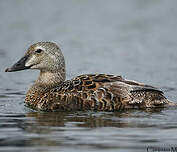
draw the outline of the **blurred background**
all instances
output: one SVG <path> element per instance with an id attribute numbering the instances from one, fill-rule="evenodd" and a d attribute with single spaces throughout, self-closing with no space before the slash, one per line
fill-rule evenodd
<path id="1" fill-rule="evenodd" d="M 93 151 L 103 150 L 105 146 L 107 151 L 119 150 L 132 151 L 142 150 L 149 144 L 173 144 L 176 138 L 175 131 L 177 131 L 176 123 L 174 122 L 176 115 L 174 111 L 164 111 L 159 114 L 153 113 L 146 119 L 147 114 L 136 112 L 129 115 L 128 119 L 123 119 L 123 126 L 121 123 L 122 119 L 117 116 L 108 114 L 110 123 L 106 124 L 107 114 L 98 114 L 99 119 L 88 118 L 86 113 L 83 121 L 73 119 L 71 122 L 71 117 L 75 118 L 76 114 L 65 114 L 61 119 L 63 125 L 56 123 L 56 119 L 52 120 L 65 131 L 68 122 L 70 127 L 74 126 L 77 131 L 78 138 L 76 140 L 75 131 L 71 130 L 68 134 L 58 138 L 52 136 L 51 143 L 46 140 L 42 143 L 44 135 L 33 127 L 27 131 L 22 129 L 27 121 L 33 120 L 32 123 L 38 130 L 41 127 L 37 120 L 40 114 L 28 114 L 29 109 L 24 107 L 23 103 L 26 91 L 36 78 L 39 71 L 27 71 L 12 73 L 5 73 L 4 70 L 10 66 L 23 56 L 28 47 L 32 44 L 41 41 L 52 41 L 57 43 L 62 50 L 66 61 L 67 78 L 69 79 L 80 74 L 89 73 L 106 73 L 110 74 L 121 75 L 126 78 L 135 80 L 153 85 L 162 89 L 167 97 L 172 100 L 177 101 L 177 82 L 176 80 L 177 72 L 177 1 L 175 0 L 110 0 L 71 0 L 67 1 L 61 0 L 0 0 L 0 67 L 0 107 L 1 119 L 3 123 L 0 128 L 1 133 L 0 134 L 0 150 L 5 150 L 10 151 L 15 145 L 18 152 L 24 149 L 16 143 L 24 143 L 24 141 L 35 144 L 37 148 L 31 149 L 30 144 L 24 147 L 30 146 L 26 150 L 33 151 L 41 150 L 39 146 L 48 144 L 54 147 L 50 151 L 58 150 L 56 141 L 62 141 L 60 144 L 62 150 L 68 150 L 65 142 L 69 142 L 74 148 L 81 150 L 84 146 Z M 87 134 L 87 129 L 83 136 L 79 136 L 80 129 L 85 129 L 85 127 L 97 128 L 102 126 L 103 132 L 97 132 L 91 129 L 89 135 L 94 134 L 89 138 L 84 138 Z M 151 131 L 159 128 L 172 127 L 176 129 L 171 132 L 168 130 L 162 130 L 155 135 L 151 135 L 145 130 L 138 128 L 143 125 Z M 117 128 L 123 128 L 123 130 L 118 130 L 120 135 L 116 140 L 114 135 L 117 133 Z M 50 128 L 53 124 L 46 125 L 52 133 L 57 131 Z M 86 123 L 86 126 L 77 126 L 78 122 Z M 112 127 L 113 132 L 110 134 L 104 134 L 105 130 L 109 132 Z M 45 116 L 47 122 L 49 115 L 42 115 L 40 118 Z M 90 141 L 100 141 L 95 145 Z M 45 148 L 41 151 L 48 151 L 48 147 Z M 137 134 L 132 136 L 131 130 Z M 16 137 L 20 137 L 19 141 L 15 141 Z M 8 137 L 9 130 L 13 132 Z M 157 135 L 162 140 L 156 140 Z M 170 139 L 166 137 L 168 131 Z M 8 126 L 10 121 L 13 125 Z M 67 119 L 67 123 L 62 121 Z M 126 138 L 122 138 L 127 133 Z M 101 141 L 104 137 L 106 141 Z M 105 123 L 107 128 L 104 130 Z M 140 121 L 144 121 L 141 125 Z M 148 140 L 145 140 L 148 135 Z M 35 142 L 32 142 L 34 137 Z M 71 142 L 75 139 L 76 142 Z M 101 119 L 101 126 L 99 123 Z M 137 140 L 134 141 L 135 136 Z M 124 129 L 128 127 L 128 130 Z"/>

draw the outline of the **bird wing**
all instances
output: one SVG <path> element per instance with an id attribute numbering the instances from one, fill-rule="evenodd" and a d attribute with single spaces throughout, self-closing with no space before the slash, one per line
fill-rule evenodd
<path id="1" fill-rule="evenodd" d="M 107 75 L 103 74 L 100 74 L 96 75 L 82 75 L 75 78 L 72 81 L 75 91 L 77 92 L 76 95 L 79 99 L 82 102 L 87 101 L 87 105 L 90 104 L 91 109 L 95 109 L 111 111 L 115 109 L 121 109 L 126 107 L 128 108 L 134 106 L 143 106 L 141 107 L 152 106 L 153 104 L 160 105 L 166 103 L 167 100 L 163 100 L 167 98 L 165 98 L 162 91 L 155 87 L 134 81 L 130 80 L 123 79 L 121 76 Z"/>

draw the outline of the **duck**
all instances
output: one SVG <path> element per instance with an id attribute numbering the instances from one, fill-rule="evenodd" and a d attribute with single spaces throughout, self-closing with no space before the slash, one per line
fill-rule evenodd
<path id="1" fill-rule="evenodd" d="M 27 51 L 23 57 L 16 63 L 10 67 L 5 70 L 5 72 L 12 72 L 24 70 L 29 69 L 35 69 L 40 70 L 39 76 L 32 86 L 27 90 L 25 101 L 26 105 L 32 109 L 39 111 L 46 111 L 50 112 L 59 111 L 83 111 L 87 110 L 96 111 L 118 111 L 130 109 L 141 109 L 172 106 L 175 104 L 170 101 L 165 97 L 163 92 L 159 89 L 150 85 L 131 80 L 124 79 L 122 76 L 113 75 L 109 74 L 83 74 L 75 77 L 70 80 L 66 80 L 65 60 L 63 54 L 61 50 L 57 44 L 53 42 L 37 42 L 29 47 Z"/>

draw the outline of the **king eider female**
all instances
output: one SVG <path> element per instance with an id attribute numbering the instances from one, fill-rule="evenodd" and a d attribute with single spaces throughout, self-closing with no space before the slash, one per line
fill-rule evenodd
<path id="1" fill-rule="evenodd" d="M 6 72 L 11 72 L 23 70 L 28 69 L 40 69 L 40 74 L 38 78 L 28 91 L 26 96 L 25 103 L 33 109 L 43 111 L 64 111 L 85 110 L 108 111 L 118 111 L 126 109 L 135 108 L 143 109 L 146 108 L 161 107 L 172 106 L 175 104 L 171 102 L 164 96 L 162 91 L 152 86 L 137 82 L 124 79 L 120 76 L 109 75 L 105 74 L 89 74 L 81 75 L 76 77 L 71 80 L 65 80 L 66 75 L 65 68 L 65 62 L 64 57 L 59 47 L 55 43 L 49 42 L 38 42 L 38 43 L 31 45 L 24 56 L 15 64 L 11 67 L 6 69 Z"/>

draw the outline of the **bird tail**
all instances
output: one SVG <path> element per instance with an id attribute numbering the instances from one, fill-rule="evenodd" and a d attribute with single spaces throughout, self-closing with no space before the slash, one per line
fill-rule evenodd
<path id="1" fill-rule="evenodd" d="M 169 100 L 167 98 L 168 104 L 165 105 L 168 107 L 172 107 L 177 106 L 177 103 Z"/>

